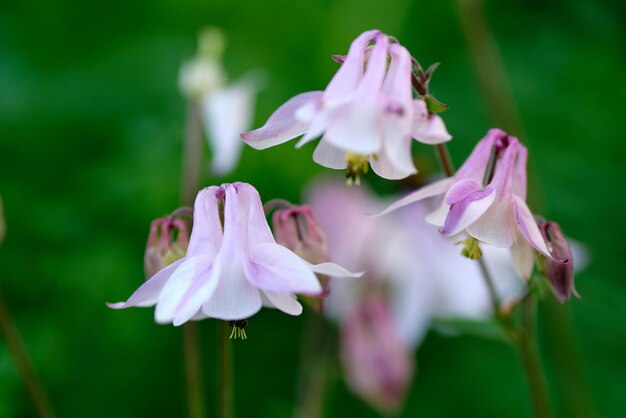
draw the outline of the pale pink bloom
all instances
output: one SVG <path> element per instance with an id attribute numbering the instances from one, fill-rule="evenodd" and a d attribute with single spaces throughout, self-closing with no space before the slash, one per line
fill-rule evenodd
<path id="1" fill-rule="evenodd" d="M 209 317 L 226 320 L 236 320 L 248 318 L 258 312 L 262 306 L 273 307 L 292 315 L 299 315 L 303 308 L 297 301 L 294 293 L 319 294 L 322 289 L 314 272 L 336 276 L 352 276 L 346 270 L 333 263 L 313 265 L 303 260 L 291 251 L 275 242 L 265 217 L 259 194 L 251 185 L 244 182 L 211 187 L 201 190 L 197 196 L 194 208 L 194 224 L 186 256 L 160 271 L 139 288 L 127 301 L 108 306 L 118 309 L 134 306 L 146 307 L 156 305 L 155 318 L 157 322 L 181 325 L 189 320 Z M 220 219 L 220 202 L 224 203 L 223 224 Z"/>
<path id="2" fill-rule="evenodd" d="M 414 202 L 433 196 L 446 194 L 438 209 L 426 216 L 426 221 L 440 228 L 441 233 L 447 236 L 452 236 L 464 232 L 481 241 L 499 247 L 513 247 L 513 254 L 520 273 L 525 277 L 529 277 L 534 263 L 534 255 L 531 246 L 545 256 L 553 259 L 530 210 L 525 202 L 526 194 L 526 172 L 527 150 L 516 138 L 510 136 L 498 129 L 491 129 L 486 136 L 478 143 L 469 157 L 453 177 L 444 179 L 419 189 L 387 207 L 381 214 L 387 213 Z M 495 158 L 495 164 L 489 164 L 490 157 Z"/>
<path id="3" fill-rule="evenodd" d="M 384 413 L 395 413 L 402 407 L 405 395 L 412 379 L 414 367 L 412 350 L 401 342 L 392 324 L 388 301 L 379 294 L 366 295 L 355 308 L 347 316 L 344 320 L 341 327 L 341 358 L 345 369 L 347 382 L 353 391 L 360 394 L 365 400 Z"/>
<path id="4" fill-rule="evenodd" d="M 394 179 L 403 178 L 416 172 L 411 156 L 411 138 L 430 144 L 445 142 L 451 138 L 439 116 L 428 116 L 424 100 L 413 98 L 411 79 L 412 71 L 412 60 L 408 51 L 378 30 L 371 30 L 363 33 L 354 40 L 343 63 L 324 91 L 306 92 L 293 97 L 274 112 L 263 127 L 241 135 L 245 142 L 257 149 L 262 149 L 283 143 L 304 134 L 296 147 L 300 147 L 322 135 L 312 157 L 318 164 L 335 169 L 343 169 L 349 167 L 350 159 L 356 156 L 369 162 L 376 173 L 385 178 Z M 370 42 L 374 42 L 373 47 L 368 47 Z"/>

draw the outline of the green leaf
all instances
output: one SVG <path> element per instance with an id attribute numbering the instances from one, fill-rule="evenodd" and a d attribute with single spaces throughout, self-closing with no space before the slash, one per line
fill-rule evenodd
<path id="1" fill-rule="evenodd" d="M 426 105 L 427 103 L 427 108 L 430 113 L 439 113 L 443 112 L 448 109 L 448 105 L 442 103 L 432 96 L 429 95 L 425 97 Z"/>

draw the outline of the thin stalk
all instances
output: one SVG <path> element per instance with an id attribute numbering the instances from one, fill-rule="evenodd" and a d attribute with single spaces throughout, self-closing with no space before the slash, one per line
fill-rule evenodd
<path id="1" fill-rule="evenodd" d="M 437 151 L 438 160 L 442 170 L 447 177 L 450 177 L 454 175 L 455 171 L 454 165 L 453 165 L 447 145 L 444 143 L 438 144 L 435 147 L 436 153 Z"/>
<path id="2" fill-rule="evenodd" d="M 190 100 L 187 106 L 187 118 L 185 136 L 183 148 L 183 155 L 181 187 L 181 206 L 193 206 L 196 193 L 198 193 L 201 162 L 202 140 L 202 129 L 199 104 Z M 202 393 L 202 382 L 200 374 L 201 364 L 198 346 L 198 325 L 193 322 L 188 322 L 182 326 L 184 353 L 184 359 L 187 390 L 189 418 L 204 418 L 204 403 Z"/>
<path id="3" fill-rule="evenodd" d="M 530 390 L 535 414 L 535 418 L 547 418 L 551 417 L 550 405 L 546 382 L 542 370 L 536 341 L 535 324 L 536 301 L 531 292 L 522 300 L 522 322 L 521 331 L 517 340 L 517 344 L 523 363 L 528 386 Z"/>
<path id="4" fill-rule="evenodd" d="M 21 338 L 9 314 L 3 299 L 0 295 L 0 328 L 7 342 L 8 347 L 17 367 L 32 402 L 40 418 L 54 418 L 55 416 L 50 403 L 35 370 Z"/>
<path id="5" fill-rule="evenodd" d="M 229 324 L 227 321 L 219 321 L 218 340 L 219 355 L 218 376 L 218 397 L 218 418 L 232 418 L 233 414 L 233 378 L 232 355 L 232 345 L 231 347 Z"/>

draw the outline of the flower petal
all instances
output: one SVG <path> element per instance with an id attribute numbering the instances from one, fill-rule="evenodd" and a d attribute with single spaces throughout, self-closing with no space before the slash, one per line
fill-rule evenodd
<path id="1" fill-rule="evenodd" d="M 276 243 L 267 221 L 259 193 L 253 186 L 247 183 L 234 183 L 237 191 L 236 199 L 238 207 L 238 216 L 240 216 L 240 222 L 244 222 L 244 235 L 242 238 L 241 247 L 247 249 L 260 243 Z"/>
<path id="2" fill-rule="evenodd" d="M 266 243 L 257 245 L 249 250 L 248 255 L 249 259 L 244 265 L 244 271 L 249 281 L 255 286 L 264 290 L 277 291 L 295 293 L 318 294 L 323 290 L 320 283 L 305 261 L 288 249 L 277 244 Z"/>
<path id="3" fill-rule="evenodd" d="M 163 288 L 159 296 L 155 312 L 155 320 L 159 323 L 168 323 L 173 321 L 182 309 L 189 310 L 189 307 L 184 305 L 189 301 L 191 295 L 198 291 L 212 290 L 216 280 L 209 280 L 211 277 L 210 270 L 212 266 L 210 259 L 198 256 L 196 257 L 186 257 L 185 260 L 175 272 Z M 190 316 L 194 314 L 200 307 L 202 300 L 193 307 L 192 307 Z"/>
<path id="4" fill-rule="evenodd" d="M 323 93 L 320 91 L 313 91 L 300 94 L 290 99 L 276 110 L 270 117 L 263 127 L 257 129 L 241 135 L 242 139 L 251 146 L 256 149 L 263 149 L 283 143 L 305 133 L 309 127 L 309 123 L 298 120 L 295 113 L 301 107 L 312 101 L 319 100 Z"/>
<path id="5" fill-rule="evenodd" d="M 381 177 L 387 179 L 394 180 L 403 179 L 418 172 L 414 165 L 411 154 L 410 137 L 405 140 L 399 141 L 395 144 L 388 142 L 384 143 L 383 151 L 374 156 L 370 156 L 369 161 L 374 172 Z M 400 141 L 403 146 L 398 147 Z"/>
<path id="6" fill-rule="evenodd" d="M 345 151 L 339 149 L 329 144 L 323 137 L 318 144 L 313 154 L 313 160 L 320 165 L 332 169 L 344 169 L 348 166 L 345 160 Z"/>
<path id="7" fill-rule="evenodd" d="M 496 200 L 481 217 L 466 228 L 468 234 L 479 240 L 498 247 L 509 247 L 513 244 L 516 230 L 511 201 L 497 196 Z"/>
<path id="8" fill-rule="evenodd" d="M 445 193 L 453 183 L 453 178 L 446 178 L 421 188 L 407 195 L 388 206 L 375 216 L 381 216 L 387 214 L 400 208 L 423 199 Z"/>
<path id="9" fill-rule="evenodd" d="M 488 186 L 483 190 L 478 190 L 471 193 L 464 198 L 452 204 L 449 212 L 443 227 L 440 232 L 447 236 L 455 235 L 464 230 L 483 215 L 491 206 L 495 200 L 496 194 L 492 187 Z M 446 197 L 446 203 L 450 203 L 447 195 Z M 450 190 L 454 195 L 454 187 Z M 457 198 L 460 196 L 453 196 Z"/>
<path id="10" fill-rule="evenodd" d="M 185 260 L 185 258 L 183 258 L 162 269 L 154 275 L 135 291 L 126 302 L 111 303 L 107 303 L 107 307 L 114 309 L 122 309 L 130 307 L 147 307 L 155 305 L 163 288 L 176 270 Z"/>
<path id="11" fill-rule="evenodd" d="M 365 272 L 359 272 L 355 273 L 351 272 L 339 265 L 331 262 L 326 262 L 318 264 L 312 264 L 305 261 L 311 270 L 315 273 L 332 277 L 336 277 L 340 278 L 344 277 L 355 278 L 361 277 Z"/>
<path id="12" fill-rule="evenodd" d="M 234 169 L 239 159 L 243 143 L 240 137 L 240 133 L 250 128 L 254 98 L 257 88 L 250 82 L 245 83 L 241 82 L 226 89 L 221 89 L 205 95 L 202 99 L 201 104 L 203 124 L 213 155 L 211 164 L 213 172 L 218 175 L 226 175 Z"/>
<path id="13" fill-rule="evenodd" d="M 430 115 L 427 120 L 420 130 L 413 132 L 413 137 L 420 142 L 427 144 L 438 144 L 449 141 L 452 137 L 448 132 L 442 118 L 437 115 Z"/>
<path id="14" fill-rule="evenodd" d="M 293 294 L 285 292 L 277 292 L 265 290 L 260 292 L 265 306 L 272 307 L 290 315 L 297 316 L 301 314 L 303 310 L 302 305 L 297 300 L 296 296 Z"/>
<path id="15" fill-rule="evenodd" d="M 526 197 L 527 181 L 527 174 L 526 170 L 527 164 L 527 157 L 528 153 L 527 148 L 520 143 L 514 170 L 513 176 L 513 187 L 512 192 L 523 200 L 525 201 Z"/>
<path id="16" fill-rule="evenodd" d="M 515 241 L 511 249 L 511 253 L 515 269 L 521 277 L 527 280 L 530 278 L 535 264 L 535 252 L 528 242 L 524 240 L 521 234 L 517 234 Z"/>
<path id="17" fill-rule="evenodd" d="M 516 222 L 520 232 L 524 238 L 529 244 L 546 257 L 559 261 L 568 261 L 566 260 L 556 260 L 550 253 L 533 216 L 530 210 L 524 201 L 520 198 L 516 196 L 513 196 L 513 204 Z"/>
<path id="18" fill-rule="evenodd" d="M 211 186 L 200 191 L 197 196 L 194 205 L 193 225 L 189 245 L 187 251 L 187 256 L 193 256 L 200 255 L 212 258 L 217 254 L 222 242 L 222 227 L 218 212 L 217 195 L 222 190 L 216 186 Z"/>

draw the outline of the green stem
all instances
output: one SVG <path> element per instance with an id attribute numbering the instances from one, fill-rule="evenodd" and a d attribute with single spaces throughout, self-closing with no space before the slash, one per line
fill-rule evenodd
<path id="1" fill-rule="evenodd" d="M 229 337 L 230 333 L 229 324 L 227 321 L 219 321 L 218 340 L 219 354 L 218 377 L 218 397 L 218 409 L 218 418 L 232 418 L 233 414 L 233 378 L 232 355 L 232 349 L 231 342 Z"/>
<path id="2" fill-rule="evenodd" d="M 40 382 L 21 338 L 9 314 L 3 299 L 0 295 L 0 328 L 7 342 L 8 347 L 26 387 L 27 391 L 40 418 L 54 418 L 55 415 L 41 383 Z"/>
<path id="3" fill-rule="evenodd" d="M 181 189 L 181 206 L 193 206 L 196 194 L 199 188 L 202 142 L 202 129 L 199 103 L 190 101 L 187 106 L 187 118 L 183 154 Z M 192 321 L 182 325 L 184 352 L 184 356 L 189 418 L 202 418 L 204 414 L 204 403 L 202 393 L 202 383 L 200 374 L 201 364 L 198 346 L 198 325 Z"/>
<path id="4" fill-rule="evenodd" d="M 535 324 L 536 300 L 531 292 L 522 300 L 522 322 L 521 331 L 516 341 L 523 363 L 528 386 L 531 393 L 535 415 L 536 418 L 548 418 L 551 416 L 549 399 L 546 382 L 542 370 L 536 341 Z"/>
<path id="5" fill-rule="evenodd" d="M 444 143 L 435 145 L 435 150 L 436 150 L 440 166 L 441 166 L 442 170 L 447 177 L 453 176 L 455 172 L 454 166 L 451 159 L 447 144 Z"/>

